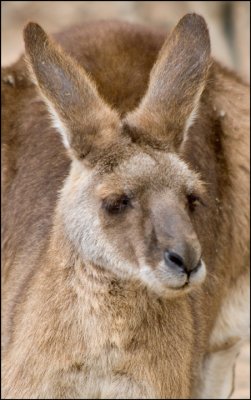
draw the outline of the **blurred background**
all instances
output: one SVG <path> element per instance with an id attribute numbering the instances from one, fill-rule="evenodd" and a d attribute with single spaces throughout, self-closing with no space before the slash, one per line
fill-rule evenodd
<path id="1" fill-rule="evenodd" d="M 5 66 L 15 61 L 24 50 L 22 35 L 23 26 L 30 20 L 40 23 L 46 31 L 53 33 L 73 24 L 77 24 L 96 19 L 121 19 L 146 25 L 164 28 L 168 31 L 173 28 L 180 18 L 188 12 L 196 12 L 204 16 L 208 25 L 211 39 L 213 56 L 223 64 L 237 71 L 239 75 L 249 82 L 250 78 L 250 1 L 245 1 L 48 1 L 1 1 L 2 11 L 1 15 L 2 21 L 2 65 Z M 236 377 L 235 391 L 232 396 L 233 399 L 250 399 L 250 348 L 247 343 L 243 348 L 238 360 L 235 373 Z"/>
<path id="2" fill-rule="evenodd" d="M 46 31 L 55 32 L 73 24 L 83 23 L 88 20 L 97 19 L 117 18 L 125 20 L 163 28 L 172 29 L 179 19 L 188 12 L 197 12 L 205 17 L 209 27 L 212 45 L 212 53 L 218 60 L 227 66 L 233 68 L 246 80 L 250 81 L 250 1 L 244 1 L 52 1 L 48 2 L 40 1 L 2 1 L 2 65 L 7 65 L 16 60 L 18 55 L 23 51 L 22 30 L 25 24 L 32 20 L 41 24 Z"/>

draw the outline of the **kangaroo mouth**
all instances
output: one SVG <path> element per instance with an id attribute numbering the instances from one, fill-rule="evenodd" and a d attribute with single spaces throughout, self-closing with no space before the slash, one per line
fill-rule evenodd
<path id="1" fill-rule="evenodd" d="M 191 287 L 191 286 L 189 282 L 189 280 L 187 280 L 184 284 L 178 287 L 172 287 L 172 289 L 176 291 L 180 291 L 186 288 Z"/>
<path id="2" fill-rule="evenodd" d="M 193 271 L 189 274 L 183 272 L 179 272 L 168 267 L 162 262 L 157 266 L 159 267 L 153 269 L 150 265 L 142 265 L 142 268 L 140 270 L 140 280 L 144 282 L 146 285 L 148 287 L 156 293 L 165 297 L 171 297 L 175 294 L 184 294 L 189 291 L 196 287 L 200 286 L 204 282 L 206 275 L 206 267 L 204 262 L 202 261 L 200 266 Z"/>

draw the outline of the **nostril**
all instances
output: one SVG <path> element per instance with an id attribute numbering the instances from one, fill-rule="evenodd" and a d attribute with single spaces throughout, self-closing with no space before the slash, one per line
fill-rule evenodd
<path id="1" fill-rule="evenodd" d="M 186 272 L 188 276 L 192 273 L 196 273 L 200 268 L 202 264 L 201 257 L 200 259 L 195 261 L 194 258 L 190 257 L 183 258 L 180 254 L 170 250 L 165 250 L 164 253 L 164 257 L 165 263 L 167 266 L 180 272 Z"/>
<path id="2" fill-rule="evenodd" d="M 178 254 L 174 252 L 168 250 L 164 252 L 164 256 L 165 262 L 169 267 L 176 268 L 178 267 L 179 271 L 180 269 L 184 270 L 184 261 L 182 257 Z"/>
<path id="3" fill-rule="evenodd" d="M 178 254 L 174 253 L 170 252 L 172 253 L 169 253 L 169 260 L 170 260 L 176 264 L 181 267 L 183 267 L 184 263 L 183 262 L 182 256 L 181 258 Z"/>
<path id="4" fill-rule="evenodd" d="M 195 265 L 195 269 L 194 267 L 191 272 L 193 272 L 193 273 L 198 271 L 202 264 L 202 263 L 201 259 L 200 259 L 196 266 Z"/>

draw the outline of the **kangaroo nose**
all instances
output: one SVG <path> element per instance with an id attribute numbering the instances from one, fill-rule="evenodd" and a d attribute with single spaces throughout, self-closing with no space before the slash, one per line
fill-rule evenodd
<path id="1" fill-rule="evenodd" d="M 185 272 L 189 274 L 196 269 L 200 268 L 201 263 L 201 259 L 198 260 L 200 261 L 192 262 L 185 262 L 184 257 L 183 257 L 179 254 L 173 251 L 167 250 L 164 253 L 164 259 L 167 266 L 171 268 L 181 272 Z"/>

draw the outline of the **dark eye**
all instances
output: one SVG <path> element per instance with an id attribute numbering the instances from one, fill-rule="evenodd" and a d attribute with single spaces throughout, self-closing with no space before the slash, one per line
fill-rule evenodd
<path id="1" fill-rule="evenodd" d="M 131 204 L 131 200 L 128 195 L 123 195 L 119 197 L 117 197 L 109 196 L 109 197 L 103 200 L 102 207 L 110 214 L 119 214 L 123 212 L 128 208 L 132 206 Z"/>
<path id="2" fill-rule="evenodd" d="M 200 204 L 204 204 L 203 203 L 200 197 L 196 195 L 192 194 L 188 194 L 187 196 L 187 200 L 189 209 L 191 212 L 195 211 L 196 207 Z"/>

